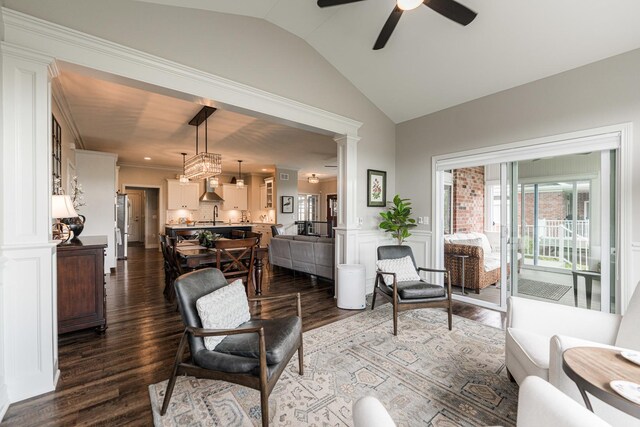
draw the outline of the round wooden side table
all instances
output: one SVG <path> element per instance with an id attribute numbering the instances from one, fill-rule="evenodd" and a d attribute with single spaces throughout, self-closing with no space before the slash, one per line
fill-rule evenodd
<path id="1" fill-rule="evenodd" d="M 626 380 L 640 385 L 640 367 L 621 356 L 620 351 L 606 348 L 588 347 L 577 347 L 566 350 L 563 354 L 563 370 L 576 384 L 584 400 L 586 407 L 593 412 L 591 404 L 588 397 L 587 392 L 608 404 L 636 418 L 640 418 L 640 405 L 636 404 L 620 395 L 611 388 L 609 383 L 614 380 Z"/>

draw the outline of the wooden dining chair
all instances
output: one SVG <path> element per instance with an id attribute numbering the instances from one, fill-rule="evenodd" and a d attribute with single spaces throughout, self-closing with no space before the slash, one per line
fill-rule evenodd
<path id="1" fill-rule="evenodd" d="M 242 279 L 246 291 L 252 279 L 256 248 L 260 240 L 256 237 L 249 238 L 239 239 L 219 240 L 215 241 L 214 246 L 216 250 L 216 267 L 223 273 L 227 280 Z"/>
<path id="2" fill-rule="evenodd" d="M 197 240 L 198 236 L 201 231 L 202 230 L 190 229 L 183 229 L 181 230 L 175 230 L 174 232 L 177 239 L 177 241 L 190 240 Z"/>

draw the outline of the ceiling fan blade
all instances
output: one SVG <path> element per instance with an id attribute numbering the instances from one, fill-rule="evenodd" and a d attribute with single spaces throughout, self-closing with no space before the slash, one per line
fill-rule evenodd
<path id="1" fill-rule="evenodd" d="M 316 4 L 320 7 L 327 7 L 340 5 L 358 2 L 364 0 L 318 0 Z"/>
<path id="2" fill-rule="evenodd" d="M 378 50 L 383 48 L 386 44 L 394 30 L 401 16 L 402 16 L 403 10 L 396 5 L 384 25 L 374 45 L 373 50 Z"/>
<path id="3" fill-rule="evenodd" d="M 478 14 L 465 6 L 453 0 L 424 0 L 423 4 L 442 15 L 464 26 L 465 26 L 472 22 Z"/>

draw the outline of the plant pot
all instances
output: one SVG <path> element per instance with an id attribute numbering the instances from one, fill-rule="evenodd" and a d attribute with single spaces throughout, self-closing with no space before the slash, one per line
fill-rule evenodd
<path id="1" fill-rule="evenodd" d="M 73 237 L 75 238 L 79 236 L 83 230 L 86 219 L 84 215 L 79 215 L 79 217 L 69 218 L 65 218 L 61 219 L 61 222 L 67 225 L 73 233 Z"/>

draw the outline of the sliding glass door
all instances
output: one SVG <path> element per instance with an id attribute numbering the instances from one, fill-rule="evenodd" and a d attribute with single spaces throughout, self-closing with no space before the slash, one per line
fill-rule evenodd
<path id="1" fill-rule="evenodd" d="M 615 147 L 620 135 L 604 135 L 585 152 L 570 152 L 582 144 L 559 143 L 558 155 L 554 155 L 552 149 L 504 155 L 500 163 L 487 163 L 485 155 L 478 164 L 465 157 L 436 163 L 436 186 L 437 190 L 435 236 L 441 236 L 442 241 L 435 255 L 436 262 L 451 272 L 454 298 L 482 306 L 504 310 L 509 295 L 608 312 L 616 310 L 616 299 L 619 293 L 616 271 L 616 168 L 618 152 L 616 148 L 592 149 L 596 146 Z"/>

